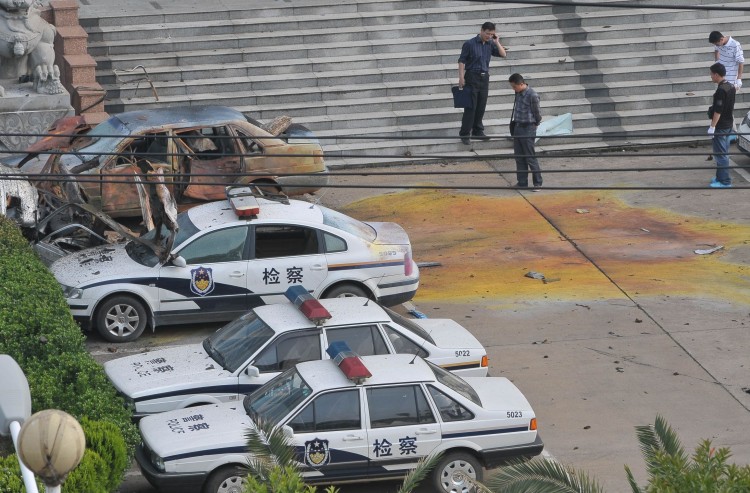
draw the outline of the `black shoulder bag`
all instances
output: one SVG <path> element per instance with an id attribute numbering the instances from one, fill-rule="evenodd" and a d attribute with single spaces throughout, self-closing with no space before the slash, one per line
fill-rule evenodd
<path id="1" fill-rule="evenodd" d="M 512 119 L 514 118 L 515 110 L 518 94 L 519 93 L 515 93 L 514 103 L 513 106 L 510 123 L 509 122 L 509 127 L 510 135 L 513 137 L 516 124 L 516 122 Z"/>

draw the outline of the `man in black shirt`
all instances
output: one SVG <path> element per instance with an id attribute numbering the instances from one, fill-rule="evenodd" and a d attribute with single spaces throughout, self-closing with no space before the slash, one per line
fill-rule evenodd
<path id="1" fill-rule="evenodd" d="M 469 134 L 483 141 L 488 139 L 484 132 L 484 127 L 482 122 L 488 98 L 489 80 L 489 64 L 492 56 L 505 57 L 506 52 L 495 33 L 495 24 L 491 22 L 485 22 L 481 27 L 480 33 L 463 44 L 460 56 L 458 60 L 458 72 L 459 78 L 458 85 L 462 90 L 466 85 L 472 92 L 472 108 L 464 109 L 461 129 L 459 133 L 462 143 L 470 144 Z"/>
<path id="2" fill-rule="evenodd" d="M 713 96 L 713 103 L 710 110 L 711 122 L 707 133 L 713 137 L 712 142 L 713 152 L 717 167 L 716 176 L 709 185 L 713 188 L 726 188 L 731 187 L 731 179 L 728 168 L 729 162 L 728 152 L 729 148 L 729 135 L 733 129 L 733 114 L 735 99 L 735 87 L 725 80 L 726 68 L 720 63 L 715 63 L 710 68 L 711 80 L 719 86 Z"/>

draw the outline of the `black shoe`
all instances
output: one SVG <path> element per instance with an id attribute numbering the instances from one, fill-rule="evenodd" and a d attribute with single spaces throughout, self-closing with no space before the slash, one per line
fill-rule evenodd
<path id="1" fill-rule="evenodd" d="M 460 136 L 462 144 L 467 145 L 471 144 L 470 143 L 470 138 L 467 136 Z"/>
<path id="2" fill-rule="evenodd" d="M 528 184 L 524 184 L 516 183 L 516 184 L 511 187 L 511 188 L 524 189 L 528 188 Z"/>
<path id="3" fill-rule="evenodd" d="M 478 140 L 482 140 L 487 141 L 485 140 L 490 140 L 490 137 L 486 135 L 482 132 L 478 132 L 480 133 L 473 133 L 473 137 Z"/>

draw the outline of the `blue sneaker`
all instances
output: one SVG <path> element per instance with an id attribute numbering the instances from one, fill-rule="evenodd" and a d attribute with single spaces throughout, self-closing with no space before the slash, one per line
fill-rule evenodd
<path id="1" fill-rule="evenodd" d="M 717 179 L 714 177 L 711 182 L 711 184 L 717 183 Z"/>
<path id="2" fill-rule="evenodd" d="M 712 181 L 709 186 L 712 188 L 731 188 L 732 186 L 730 182 L 730 184 L 726 184 L 716 181 Z"/>

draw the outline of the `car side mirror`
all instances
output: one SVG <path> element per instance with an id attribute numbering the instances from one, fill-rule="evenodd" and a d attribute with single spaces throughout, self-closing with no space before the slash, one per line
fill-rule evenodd
<path id="1" fill-rule="evenodd" d="M 283 427 L 282 425 L 282 432 L 284 436 L 288 438 L 292 438 L 294 437 L 294 433 L 293 429 L 289 426 L 288 425 L 284 425 Z"/>
<path id="2" fill-rule="evenodd" d="M 259 369 L 255 366 L 249 365 L 244 371 L 244 372 L 248 377 L 255 378 L 259 377 L 260 375 Z"/>
<path id="3" fill-rule="evenodd" d="M 184 258 L 180 256 L 177 256 L 173 258 L 171 262 L 174 266 L 182 268 L 186 267 L 187 264 Z"/>

